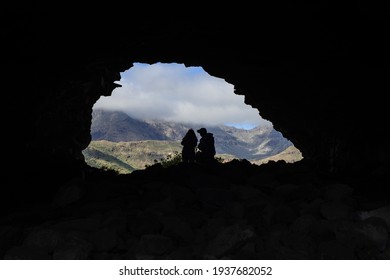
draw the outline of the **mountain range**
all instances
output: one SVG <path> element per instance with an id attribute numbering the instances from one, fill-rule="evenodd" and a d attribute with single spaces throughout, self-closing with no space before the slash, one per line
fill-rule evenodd
<path id="1" fill-rule="evenodd" d="M 301 159 L 300 153 L 288 139 L 284 138 L 282 134 L 274 129 L 272 125 L 264 125 L 248 130 L 223 125 L 213 126 L 205 124 L 194 124 L 170 122 L 159 120 L 142 120 L 134 118 L 123 112 L 95 109 L 92 114 L 91 134 L 92 140 L 90 146 L 83 152 L 88 164 L 97 165 L 97 160 L 103 158 L 111 162 L 116 162 L 115 166 L 121 166 L 128 170 L 139 169 L 168 154 L 174 152 L 181 152 L 180 142 L 189 128 L 197 129 L 204 127 L 214 135 L 217 155 L 231 159 L 244 159 L 259 164 L 267 162 L 269 158 L 284 159 L 283 154 L 288 154 L 286 161 L 296 161 Z M 137 154 L 143 158 L 138 164 L 129 164 L 129 158 L 133 158 Z M 151 155 L 149 160 L 146 155 Z M 122 164 L 118 163 L 119 159 Z"/>

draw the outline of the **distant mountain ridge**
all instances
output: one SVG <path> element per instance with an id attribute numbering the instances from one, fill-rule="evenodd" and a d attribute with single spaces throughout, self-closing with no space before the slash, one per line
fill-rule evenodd
<path id="1" fill-rule="evenodd" d="M 170 140 L 159 131 L 147 123 L 143 121 L 132 118 L 125 113 L 118 111 L 109 111 L 98 109 L 93 111 L 92 116 L 91 132 L 92 140 L 105 140 L 115 142 L 142 141 L 140 140 Z"/>
<path id="2" fill-rule="evenodd" d="M 99 109 L 95 109 L 92 114 L 92 120 L 91 131 L 92 141 L 105 140 L 113 142 L 124 142 L 150 140 L 180 141 L 190 127 L 196 130 L 201 127 L 205 127 L 210 132 L 214 134 L 216 150 L 218 154 L 228 154 L 240 159 L 255 160 L 260 160 L 280 153 L 293 145 L 290 141 L 283 137 L 281 133 L 273 129 L 272 125 L 266 125 L 257 127 L 250 130 L 240 129 L 224 125 L 216 126 L 209 126 L 200 124 L 196 126 L 190 124 L 151 120 L 141 120 L 135 119 L 123 112 L 117 111 L 111 111 Z"/>

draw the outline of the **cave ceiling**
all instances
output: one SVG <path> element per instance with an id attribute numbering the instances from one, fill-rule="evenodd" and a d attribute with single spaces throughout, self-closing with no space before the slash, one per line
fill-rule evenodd
<path id="1" fill-rule="evenodd" d="M 3 61 L 7 82 L 11 87 L 6 97 L 7 105 L 26 118 L 21 122 L 8 122 L 6 128 L 17 143 L 18 150 L 8 156 L 32 157 L 41 164 L 53 161 L 57 163 L 66 158 L 76 158 L 89 143 L 92 105 L 102 96 L 109 96 L 120 78 L 120 73 L 130 68 L 134 62 L 151 63 L 183 63 L 187 66 L 200 66 L 212 76 L 222 78 L 235 86 L 235 94 L 244 95 L 247 104 L 259 109 L 262 117 L 268 120 L 300 149 L 305 159 L 324 171 L 341 172 L 384 161 L 385 140 L 380 137 L 384 130 L 387 106 L 383 99 L 388 90 L 389 43 L 386 39 L 389 24 L 388 7 L 333 5 L 323 0 L 320 4 L 306 4 L 282 6 L 239 7 L 225 6 L 226 10 L 212 10 L 201 6 L 179 10 L 173 7 L 125 9 L 111 5 L 99 9 L 68 7 L 52 9 L 34 5 L 4 9 L 8 16 L 2 26 L 4 36 Z"/>

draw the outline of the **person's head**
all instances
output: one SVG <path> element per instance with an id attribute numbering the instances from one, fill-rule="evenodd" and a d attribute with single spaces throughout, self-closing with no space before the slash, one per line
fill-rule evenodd
<path id="1" fill-rule="evenodd" d="M 207 132 L 206 128 L 201 128 L 196 131 L 202 136 L 207 134 Z"/>

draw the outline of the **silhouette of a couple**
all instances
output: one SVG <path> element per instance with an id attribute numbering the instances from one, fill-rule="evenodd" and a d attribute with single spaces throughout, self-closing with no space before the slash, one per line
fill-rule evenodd
<path id="1" fill-rule="evenodd" d="M 208 162 L 213 160 L 216 153 L 213 133 L 207 132 L 206 128 L 201 128 L 197 130 L 201 137 L 198 145 L 198 139 L 193 129 L 189 129 L 183 138 L 181 142 L 182 147 L 182 161 L 185 163 L 195 163 L 193 162 L 202 163 Z"/>

